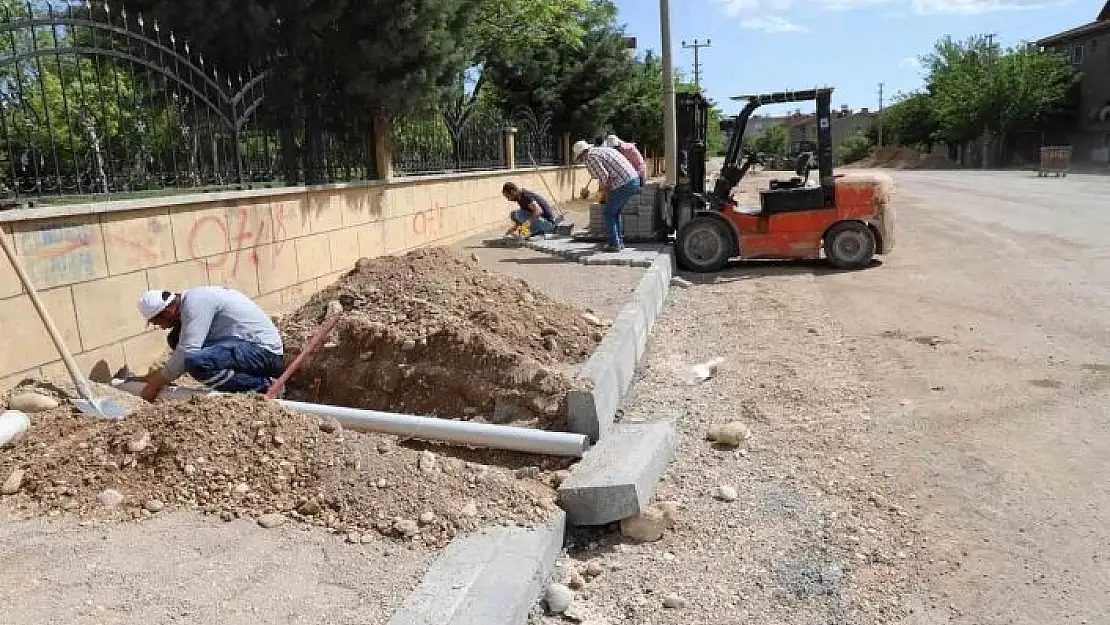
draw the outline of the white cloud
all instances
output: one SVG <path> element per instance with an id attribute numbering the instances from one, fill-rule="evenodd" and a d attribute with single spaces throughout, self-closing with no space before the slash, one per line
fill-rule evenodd
<path id="1" fill-rule="evenodd" d="M 921 69 L 921 63 L 917 58 L 913 57 L 908 57 L 899 62 L 899 67 L 917 70 Z"/>
<path id="2" fill-rule="evenodd" d="M 714 0 L 723 7 L 725 14 L 738 20 L 739 25 L 743 28 L 771 33 L 808 32 L 805 28 L 791 21 L 780 14 L 788 11 L 794 4 L 793 0 Z"/>
<path id="3" fill-rule="evenodd" d="M 758 30 L 769 33 L 808 32 L 808 29 L 779 16 L 770 15 L 742 19 L 740 22 L 741 27 L 754 30 Z"/>
<path id="4" fill-rule="evenodd" d="M 1040 9 L 1046 7 L 1044 3 L 1029 2 L 1024 0 L 911 0 L 911 5 L 914 12 L 919 15 L 942 14 L 976 15 L 1004 11 L 1016 11 Z"/>

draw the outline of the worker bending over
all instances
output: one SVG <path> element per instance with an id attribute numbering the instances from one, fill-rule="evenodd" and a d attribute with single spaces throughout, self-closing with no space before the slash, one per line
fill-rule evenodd
<path id="1" fill-rule="evenodd" d="M 556 216 L 550 204 L 540 195 L 532 191 L 521 188 L 511 182 L 505 182 L 502 191 L 504 198 L 519 205 L 519 209 L 511 212 L 510 217 L 515 225 L 508 231 L 511 232 L 524 223 L 529 223 L 529 230 L 532 235 L 540 235 L 552 233 L 555 229 Z"/>
<path id="2" fill-rule="evenodd" d="M 611 134 L 606 137 L 605 142 L 606 147 L 614 148 L 624 156 L 638 173 L 641 188 L 646 184 L 646 163 L 644 158 L 634 143 L 624 141 L 614 134 Z"/>
<path id="3" fill-rule="evenodd" d="M 284 367 L 283 343 L 280 334 L 267 314 L 247 296 L 235 290 L 218 287 L 198 287 L 179 293 L 166 290 L 154 290 L 143 293 L 138 304 L 139 311 L 147 322 L 171 331 L 168 341 L 174 352 L 163 368 L 143 377 L 147 384 L 141 395 L 146 401 L 154 401 L 164 386 L 186 373 L 211 389 L 226 392 L 267 392 L 273 380 L 282 374 Z"/>
<path id="4" fill-rule="evenodd" d="M 610 243 L 603 249 L 607 251 L 619 251 L 623 249 L 621 214 L 628 201 L 640 188 L 639 176 L 634 168 L 622 154 L 613 148 L 591 146 L 587 141 L 581 140 L 574 144 L 572 151 L 576 163 L 585 163 L 590 175 L 598 180 L 606 195 L 604 214 L 606 231 Z"/>

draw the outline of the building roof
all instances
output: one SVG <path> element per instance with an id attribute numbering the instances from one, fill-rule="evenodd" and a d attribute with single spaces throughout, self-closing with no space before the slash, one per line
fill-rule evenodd
<path id="1" fill-rule="evenodd" d="M 1049 36 L 1038 41 L 1037 44 L 1041 46 L 1050 45 L 1081 36 L 1095 34 L 1105 31 L 1110 31 L 1110 0 L 1107 1 L 1094 21 L 1076 28 Z"/>

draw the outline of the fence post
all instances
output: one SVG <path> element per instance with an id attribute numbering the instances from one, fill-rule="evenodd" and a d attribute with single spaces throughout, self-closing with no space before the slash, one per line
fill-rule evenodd
<path id="1" fill-rule="evenodd" d="M 516 169 L 515 137 L 517 132 L 517 128 L 513 126 L 509 126 L 505 128 L 503 135 L 505 160 L 507 169 L 512 170 Z"/>
<path id="2" fill-rule="evenodd" d="M 569 132 L 565 132 L 560 135 L 561 149 L 564 159 L 564 164 L 571 167 L 574 163 L 573 155 L 571 151 L 572 142 L 571 141 L 571 136 Z"/>
<path id="3" fill-rule="evenodd" d="M 393 177 L 392 144 L 391 139 L 392 124 L 390 118 L 382 113 L 375 116 L 373 127 L 373 144 L 377 178 L 382 181 L 387 182 L 391 181 Z"/>

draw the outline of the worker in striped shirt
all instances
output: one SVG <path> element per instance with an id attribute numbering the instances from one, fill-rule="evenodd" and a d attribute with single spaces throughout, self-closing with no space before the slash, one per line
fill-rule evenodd
<path id="1" fill-rule="evenodd" d="M 604 251 L 621 251 L 623 247 L 621 212 L 629 200 L 641 187 L 638 173 L 629 161 L 614 148 L 591 146 L 587 141 L 581 140 L 575 143 L 572 150 L 576 163 L 584 163 L 592 177 L 597 179 L 606 192 L 607 197 L 604 211 L 606 231 L 609 241 Z"/>

